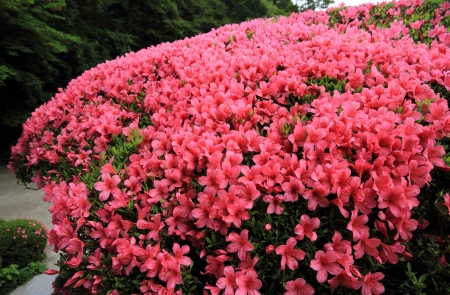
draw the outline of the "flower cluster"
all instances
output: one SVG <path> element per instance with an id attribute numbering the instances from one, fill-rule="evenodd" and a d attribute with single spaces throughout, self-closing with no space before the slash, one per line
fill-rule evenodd
<path id="1" fill-rule="evenodd" d="M 54 228 L 47 233 L 55 251 L 63 252 L 55 293 L 70 291 L 94 294 L 274 294 L 283 290 L 286 295 L 313 294 L 316 288 L 343 288 L 359 290 L 365 295 L 383 293 L 383 275 L 374 265 L 396 264 L 401 259 L 414 257 L 406 249 L 414 231 L 424 223 L 412 214 L 419 205 L 421 189 L 432 181 L 432 169 L 448 170 L 443 143 L 450 137 L 450 111 L 445 97 L 450 89 L 450 60 L 449 33 L 439 23 L 449 18 L 445 8 L 436 10 L 434 28 L 427 34 L 431 44 L 415 43 L 408 33 L 421 26 L 420 21 L 407 25 L 398 20 L 387 28 L 371 25 L 363 30 L 364 21 L 371 19 L 369 13 L 361 19 L 361 14 L 374 5 L 339 10 L 340 25 L 330 26 L 332 12 L 306 12 L 276 19 L 260 19 L 236 25 L 228 25 L 199 36 L 142 50 L 99 65 L 74 80 L 50 101 L 36 110 L 24 125 L 23 135 L 14 149 L 9 168 L 25 181 L 31 179 L 43 188 L 45 201 L 51 202 Z M 420 6 L 420 1 L 400 1 L 386 12 L 391 15 Z M 439 199 L 450 210 L 448 194 Z"/>

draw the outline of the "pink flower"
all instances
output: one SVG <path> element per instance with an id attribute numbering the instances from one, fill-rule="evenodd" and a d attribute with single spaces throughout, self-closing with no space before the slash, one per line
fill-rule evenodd
<path id="1" fill-rule="evenodd" d="M 161 214 L 156 214 L 151 217 L 151 222 L 148 222 L 144 220 L 138 220 L 136 224 L 137 228 L 140 229 L 145 230 L 143 229 L 149 230 L 149 231 L 146 236 L 147 239 L 151 239 L 155 241 L 159 241 L 159 235 L 160 231 L 164 228 L 165 225 L 163 221 L 161 221 Z"/>
<path id="2" fill-rule="evenodd" d="M 290 202 L 294 202 L 298 200 L 298 195 L 302 195 L 305 189 L 305 188 L 302 182 L 298 179 L 294 177 L 289 177 L 289 181 L 281 184 L 282 187 L 285 192 L 284 195 L 284 201 Z"/>
<path id="3" fill-rule="evenodd" d="M 88 269 L 95 270 L 101 266 L 102 262 L 102 257 L 101 248 L 97 248 L 94 254 L 95 255 L 88 256 L 88 262 L 91 264 L 87 266 Z"/>
<path id="4" fill-rule="evenodd" d="M 353 211 L 352 213 L 351 220 L 347 225 L 347 229 L 352 231 L 353 235 L 353 240 L 356 241 L 360 239 L 361 235 L 362 232 L 368 230 L 369 228 L 365 225 L 368 221 L 368 216 L 365 214 L 357 216 L 357 211 Z"/>
<path id="5" fill-rule="evenodd" d="M 330 251 L 326 253 L 320 249 L 315 255 L 315 259 L 311 260 L 310 265 L 311 268 L 317 271 L 316 277 L 318 282 L 322 283 L 326 281 L 329 273 L 333 275 L 339 274 L 342 268 L 336 263 L 337 259 L 337 255 L 334 251 Z"/>
<path id="6" fill-rule="evenodd" d="M 120 178 L 118 175 L 114 175 L 112 178 L 109 173 L 103 173 L 102 176 L 102 182 L 99 181 L 94 184 L 94 188 L 99 191 L 101 192 L 99 196 L 100 201 L 104 201 L 108 199 L 110 194 L 114 195 L 113 196 L 117 195 L 121 193 L 121 191 L 117 186 L 120 182 Z"/>
<path id="7" fill-rule="evenodd" d="M 431 181 L 431 177 L 429 173 L 430 172 L 430 168 L 426 165 L 421 165 L 415 160 L 411 160 L 409 163 L 409 177 L 410 183 L 416 184 L 420 187 L 424 186 L 425 184 L 430 182 Z"/>
<path id="8" fill-rule="evenodd" d="M 211 255 L 207 256 L 206 261 L 207 261 L 207 265 L 205 269 L 205 273 L 214 274 L 217 279 L 219 279 L 224 273 L 224 262 L 231 259 L 230 258 L 230 257 L 226 255 L 225 256 L 226 252 L 222 250 L 219 250 L 218 254 L 220 254 L 216 257 L 212 256 Z"/>
<path id="9" fill-rule="evenodd" d="M 206 176 L 202 176 L 198 178 L 199 184 L 200 184 L 207 187 L 212 187 L 216 189 L 216 190 L 223 189 L 227 186 L 228 182 L 222 169 L 218 168 L 216 169 L 207 169 L 207 171 Z"/>
<path id="10" fill-rule="evenodd" d="M 108 228 L 104 228 L 102 224 L 103 223 L 90 221 L 88 222 L 91 227 L 92 227 L 91 231 L 90 236 L 91 237 L 95 239 L 99 239 L 99 245 L 101 248 L 105 248 L 110 245 L 111 245 L 114 240 L 113 238 L 117 236 L 116 232 Z"/>
<path id="11" fill-rule="evenodd" d="M 272 245 L 268 245 L 266 248 L 266 254 L 268 254 L 272 253 L 275 249 L 274 245 L 270 244 Z"/>
<path id="12" fill-rule="evenodd" d="M 260 295 L 260 293 L 258 290 L 262 287 L 262 283 L 258 278 L 257 280 L 257 275 L 255 271 L 253 270 L 247 270 L 243 272 L 239 272 L 236 278 L 236 283 L 238 287 L 238 288 L 235 293 L 235 295 Z"/>
<path id="13" fill-rule="evenodd" d="M 310 285 L 306 284 L 305 280 L 301 278 L 298 278 L 294 281 L 290 281 L 286 282 L 286 289 L 288 291 L 283 294 L 285 295 L 310 295 L 314 294 L 314 290 Z"/>
<path id="14" fill-rule="evenodd" d="M 189 256 L 183 256 L 191 251 L 188 245 L 185 245 L 181 247 L 180 246 L 178 243 L 174 243 L 173 247 L 172 247 L 174 254 L 174 256 L 178 264 L 186 266 L 189 266 L 192 262 L 191 258 L 187 257 Z"/>
<path id="15" fill-rule="evenodd" d="M 103 165 L 100 169 L 100 173 L 105 174 L 111 173 L 112 174 L 117 174 L 117 173 L 115 169 L 112 164 L 114 160 L 114 157 L 112 157 L 108 163 Z"/>
<path id="16" fill-rule="evenodd" d="M 317 239 L 317 235 L 313 230 L 318 228 L 320 224 L 320 220 L 316 217 L 311 219 L 308 215 L 304 214 L 303 214 L 300 219 L 300 224 L 296 225 L 293 231 L 297 234 L 296 239 L 301 240 L 303 240 L 305 235 L 312 241 L 314 241 Z"/>
<path id="17" fill-rule="evenodd" d="M 57 270 L 47 269 L 49 270 L 45 270 L 44 273 L 44 274 L 51 275 L 59 274 L 61 272 Z"/>
<path id="18" fill-rule="evenodd" d="M 450 214 L 450 197 L 449 193 L 447 193 L 442 197 L 444 198 L 444 202 L 442 204 L 447 207 L 449 216 Z"/>
<path id="19" fill-rule="evenodd" d="M 181 207 L 179 206 L 178 206 L 174 208 L 171 216 L 165 220 L 165 222 L 168 227 L 168 232 L 171 236 L 174 233 L 178 235 L 183 236 L 187 232 L 189 228 L 187 224 L 189 212 L 188 212 Z"/>
<path id="20" fill-rule="evenodd" d="M 319 149 L 326 145 L 326 143 L 323 139 L 327 134 L 328 133 L 326 129 L 320 128 L 316 128 L 316 126 L 312 124 L 308 125 L 307 126 L 307 138 L 306 138 L 304 146 L 305 152 L 312 150 L 316 145 Z"/>
<path id="21" fill-rule="evenodd" d="M 330 194 L 330 190 L 326 188 L 319 182 L 315 182 L 312 190 L 305 190 L 303 194 L 303 196 L 307 201 L 308 199 L 308 208 L 311 212 L 312 211 L 316 210 L 318 204 L 322 207 L 327 207 L 329 203 L 329 201 L 325 198 Z"/>
<path id="22" fill-rule="evenodd" d="M 167 283 L 167 289 L 174 289 L 176 285 L 179 285 L 183 283 L 181 273 L 179 269 L 169 268 L 162 268 L 159 273 L 158 277 L 163 281 Z M 171 294 L 169 293 L 164 293 L 167 294 Z"/>
<path id="23" fill-rule="evenodd" d="M 384 274 L 380 273 L 382 272 L 377 272 L 373 274 L 369 272 L 363 278 L 362 290 L 362 295 L 377 295 L 383 293 L 384 293 L 385 289 L 383 285 L 380 283 L 378 281 L 384 278 Z"/>
<path id="24" fill-rule="evenodd" d="M 424 21 L 421 21 L 420 20 L 410 23 L 410 27 L 416 30 L 419 30 L 422 25 L 423 25 Z"/>
<path id="25" fill-rule="evenodd" d="M 226 241 L 228 242 L 232 242 L 226 248 L 226 252 L 233 253 L 238 252 L 238 257 L 240 260 L 244 260 L 246 256 L 246 251 L 251 251 L 255 248 L 254 247 L 248 240 L 248 230 L 242 230 L 239 236 L 237 233 L 231 233 L 227 236 Z"/>
<path id="26" fill-rule="evenodd" d="M 330 288 L 335 289 L 341 284 L 346 287 L 352 289 L 356 290 L 360 288 L 362 284 L 358 279 L 354 277 L 345 270 L 341 268 L 341 272 L 327 282 L 330 284 Z"/>
<path id="27" fill-rule="evenodd" d="M 298 265 L 297 259 L 298 260 L 303 260 L 305 256 L 305 252 L 299 249 L 294 249 L 295 245 L 296 247 L 297 242 L 295 238 L 291 237 L 287 241 L 286 245 L 281 245 L 276 248 L 276 252 L 278 255 L 282 255 L 281 264 L 281 270 L 284 270 L 286 264 L 288 265 L 289 269 L 293 270 L 297 269 Z"/>
<path id="28" fill-rule="evenodd" d="M 340 232 L 336 231 L 333 236 L 332 241 L 334 243 L 328 243 L 324 245 L 324 250 L 327 252 L 332 251 L 336 253 L 337 258 L 342 258 L 345 254 L 350 254 L 352 250 L 351 247 L 351 243 L 350 241 L 342 240 L 342 236 Z"/>
<path id="29" fill-rule="evenodd" d="M 273 214 L 274 213 L 279 215 L 283 213 L 284 208 L 280 205 L 283 201 L 283 197 L 282 195 L 270 196 L 272 195 L 267 195 L 263 197 L 264 202 L 269 203 L 269 205 L 266 212 L 269 214 Z"/>
<path id="30" fill-rule="evenodd" d="M 446 32 L 446 28 L 443 26 L 435 25 L 435 27 L 428 32 L 428 36 L 432 38 L 440 35 L 445 33 Z"/>
<path id="31" fill-rule="evenodd" d="M 221 289 L 225 289 L 224 295 L 234 295 L 234 291 L 238 286 L 236 283 L 236 275 L 232 266 L 226 266 L 224 269 L 224 273 L 225 277 L 221 277 L 217 282 L 217 286 Z"/>
<path id="32" fill-rule="evenodd" d="M 357 244 L 352 247 L 356 250 L 354 254 L 356 259 L 360 258 L 366 253 L 373 257 L 377 256 L 379 251 L 375 248 L 380 245 L 381 241 L 379 239 L 375 238 L 369 238 L 369 232 L 368 230 L 364 230 L 361 234 L 360 240 L 359 240 Z"/>
<path id="33" fill-rule="evenodd" d="M 445 33 L 440 35 L 439 34 L 439 39 L 443 44 L 448 45 L 450 46 L 450 33 Z"/>

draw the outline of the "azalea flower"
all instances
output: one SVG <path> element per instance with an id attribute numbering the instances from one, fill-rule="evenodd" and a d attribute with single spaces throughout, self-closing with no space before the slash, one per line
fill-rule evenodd
<path id="1" fill-rule="evenodd" d="M 284 295 L 310 295 L 314 294 L 314 290 L 308 283 L 307 285 L 305 280 L 301 278 L 298 278 L 293 281 L 287 281 L 286 284 L 285 289 L 286 287 L 287 292 L 284 293 Z"/>
<path id="2" fill-rule="evenodd" d="M 351 253 L 351 243 L 350 241 L 342 240 L 342 235 L 337 231 L 333 234 L 332 243 L 326 243 L 323 248 L 327 252 L 333 252 L 336 254 L 337 258 L 341 258 L 345 255 Z"/>
<path id="3" fill-rule="evenodd" d="M 238 252 L 238 257 L 240 260 L 244 260 L 246 256 L 246 251 L 251 251 L 255 248 L 254 247 L 251 242 L 248 241 L 248 230 L 242 230 L 240 234 L 235 233 L 231 233 L 227 236 L 226 241 L 231 243 L 226 247 L 226 251 L 230 253 L 233 253 Z"/>
<path id="4" fill-rule="evenodd" d="M 100 201 L 106 201 L 109 197 L 111 193 L 114 197 L 115 196 L 121 193 L 121 191 L 117 186 L 120 182 L 120 178 L 117 174 L 112 176 L 108 173 L 103 173 L 101 177 L 103 181 L 95 182 L 94 187 L 95 189 L 101 192 L 99 196 Z"/>
<path id="5" fill-rule="evenodd" d="M 381 241 L 380 246 L 379 255 L 381 263 L 383 264 L 387 261 L 388 261 L 392 264 L 396 264 L 398 261 L 398 256 L 394 253 L 402 253 L 406 250 L 405 246 L 400 244 L 401 243 L 397 241 L 392 244 L 393 245 L 388 245 L 382 242 Z"/>
<path id="6" fill-rule="evenodd" d="M 270 196 L 272 195 L 267 195 L 263 197 L 264 202 L 269 203 L 269 205 L 266 212 L 269 214 L 273 214 L 274 213 L 279 215 L 283 213 L 284 209 L 281 205 L 282 201 L 284 200 L 282 195 Z"/>
<path id="7" fill-rule="evenodd" d="M 377 272 L 373 274 L 369 272 L 363 277 L 362 290 L 362 295 L 375 295 L 379 294 L 384 293 L 385 289 L 383 285 L 381 283 L 377 282 L 385 277 L 384 276 L 381 272 Z"/>
<path id="8" fill-rule="evenodd" d="M 238 273 L 236 277 L 236 283 L 238 287 L 238 288 L 235 293 L 235 295 L 260 295 L 260 292 L 258 290 L 262 287 L 262 283 L 258 278 L 257 280 L 257 275 L 255 271 L 251 270 L 246 270 Z"/>
<path id="9" fill-rule="evenodd" d="M 330 288 L 335 289 L 341 284 L 346 287 L 352 289 L 356 290 L 360 288 L 362 284 L 359 280 L 350 274 L 345 270 L 341 269 L 340 273 L 336 275 L 331 279 L 330 278 L 327 282 L 330 284 Z"/>
<path id="10" fill-rule="evenodd" d="M 298 195 L 304 194 L 303 193 L 305 189 L 305 188 L 301 181 L 300 180 L 293 177 L 289 177 L 289 182 L 285 182 L 281 184 L 282 187 L 285 192 L 284 197 L 284 201 L 290 202 L 294 202 L 298 200 Z"/>
<path id="11" fill-rule="evenodd" d="M 276 248 L 276 252 L 278 255 L 282 255 L 281 264 L 281 270 L 285 270 L 286 263 L 289 268 L 289 269 L 293 270 L 297 269 L 298 265 L 297 259 L 298 260 L 303 260 L 305 256 L 305 252 L 299 249 L 294 249 L 294 248 L 297 244 L 297 242 L 295 238 L 291 237 L 287 241 L 286 245 L 281 245 Z"/>
<path id="12" fill-rule="evenodd" d="M 306 235 L 311 241 L 315 241 L 317 239 L 317 235 L 313 230 L 318 228 L 320 224 L 320 220 L 317 217 L 311 218 L 305 214 L 303 214 L 300 219 L 300 224 L 296 225 L 293 231 L 297 234 L 296 239 L 301 240 L 303 240 Z"/>
<path id="13" fill-rule="evenodd" d="M 221 289 L 225 289 L 224 295 L 234 295 L 234 291 L 238 286 L 236 283 L 236 275 L 232 266 L 226 266 L 224 269 L 224 273 L 225 277 L 221 277 L 217 282 L 217 286 Z"/>
<path id="14" fill-rule="evenodd" d="M 366 224 L 368 220 L 368 216 L 364 214 L 358 216 L 356 212 L 357 211 L 353 211 L 351 217 L 351 221 L 347 224 L 347 229 L 352 231 L 353 235 L 353 240 L 356 241 L 360 239 L 361 237 L 361 233 L 368 230 L 369 228 L 364 224 Z"/>
<path id="15" fill-rule="evenodd" d="M 310 265 L 311 268 L 317 271 L 317 276 L 316 276 L 318 283 L 322 283 L 326 281 L 329 273 L 333 275 L 339 274 L 342 268 L 336 263 L 337 259 L 337 254 L 333 251 L 326 252 L 319 250 L 315 255 L 315 259 L 311 260 Z"/>
<path id="16" fill-rule="evenodd" d="M 447 207 L 449 215 L 450 215 L 450 197 L 449 193 L 447 193 L 443 196 L 444 200 L 443 205 Z"/>
<path id="17" fill-rule="evenodd" d="M 373 257 L 378 255 L 378 251 L 377 248 L 380 244 L 381 242 L 379 239 L 375 238 L 369 238 L 369 232 L 368 230 L 364 230 L 361 234 L 360 240 L 359 240 L 357 244 L 352 247 L 356 250 L 354 254 L 356 259 L 360 258 L 366 253 Z"/>
<path id="18" fill-rule="evenodd" d="M 224 272 L 225 265 L 224 264 L 225 261 L 230 260 L 230 257 L 226 255 L 225 256 L 226 252 L 222 250 L 219 250 L 218 254 L 220 254 L 216 257 L 209 255 L 208 255 L 206 259 L 207 265 L 205 269 L 205 273 L 207 273 L 214 274 L 217 279 L 218 279 L 223 276 Z"/>
<path id="19" fill-rule="evenodd" d="M 174 255 L 175 258 L 178 264 L 182 265 L 187 266 L 191 265 L 192 261 L 188 256 L 183 256 L 191 251 L 188 245 L 185 245 L 181 247 L 180 246 L 178 243 L 174 243 L 173 247 L 172 247 Z"/>

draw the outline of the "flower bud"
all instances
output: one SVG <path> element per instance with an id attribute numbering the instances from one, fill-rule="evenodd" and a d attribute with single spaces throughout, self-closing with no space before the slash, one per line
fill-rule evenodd
<path id="1" fill-rule="evenodd" d="M 267 246 L 266 249 L 266 254 L 269 254 L 274 251 L 275 247 L 274 249 L 274 245 L 270 244 L 272 245 Z"/>
<path id="2" fill-rule="evenodd" d="M 429 225 L 429 221 L 425 219 L 420 218 L 419 220 L 418 218 L 418 229 L 424 229 Z"/>
<path id="3" fill-rule="evenodd" d="M 441 267 L 445 268 L 447 265 L 447 263 L 446 258 L 444 253 L 439 259 L 439 264 L 440 262 Z"/>

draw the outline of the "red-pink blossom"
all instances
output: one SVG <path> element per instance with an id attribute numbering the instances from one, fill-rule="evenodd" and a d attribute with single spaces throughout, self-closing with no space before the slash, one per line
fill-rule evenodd
<path id="1" fill-rule="evenodd" d="M 224 295 L 235 295 L 234 290 L 238 288 L 238 286 L 236 283 L 236 275 L 232 266 L 226 266 L 224 269 L 224 273 L 225 277 L 222 277 L 217 280 L 217 285 L 221 290 L 225 289 Z"/>
<path id="2" fill-rule="evenodd" d="M 109 198 L 110 194 L 115 195 L 119 194 L 121 192 L 119 187 L 118 189 L 117 185 L 120 183 L 120 178 L 117 174 L 112 176 L 108 173 L 103 173 L 101 177 L 103 181 L 96 182 L 94 185 L 95 189 L 101 192 L 99 196 L 100 201 L 105 201 Z"/>
<path id="3" fill-rule="evenodd" d="M 383 285 L 380 283 L 378 281 L 384 278 L 384 274 L 380 273 L 382 272 L 377 272 L 373 274 L 369 272 L 363 277 L 362 290 L 361 289 L 362 295 L 377 295 L 383 293 L 384 293 L 385 289 Z"/>
<path id="4" fill-rule="evenodd" d="M 314 294 L 314 290 L 308 283 L 307 285 L 305 280 L 301 278 L 298 278 L 293 281 L 290 281 L 286 282 L 286 286 L 285 287 L 287 292 L 286 292 L 282 295 L 310 295 Z"/>
<path id="5" fill-rule="evenodd" d="M 297 244 L 297 242 L 295 238 L 292 237 L 287 240 L 286 245 L 281 245 L 276 248 L 276 252 L 278 255 L 282 255 L 281 264 L 281 270 L 285 270 L 286 263 L 289 268 L 289 269 L 293 270 L 297 269 L 298 265 L 297 259 L 298 260 L 303 260 L 305 256 L 305 252 L 299 249 L 294 249 L 294 248 Z"/>
<path id="6" fill-rule="evenodd" d="M 282 214 L 284 209 L 281 205 L 284 199 L 282 195 L 270 196 L 272 195 L 267 195 L 263 197 L 264 202 L 269 203 L 269 205 L 266 212 L 269 214 L 273 214 L 274 213 L 279 215 Z"/>
<path id="7" fill-rule="evenodd" d="M 337 254 L 332 250 L 325 253 L 324 251 L 320 250 L 315 254 L 315 258 L 310 261 L 310 267 L 318 272 L 316 277 L 318 282 L 322 283 L 326 281 L 328 277 L 328 273 L 334 275 L 340 274 L 341 268 L 336 262 L 337 260 Z"/>
<path id="8" fill-rule="evenodd" d="M 257 278 L 257 274 L 255 271 L 251 270 L 246 270 L 238 273 L 236 277 L 236 283 L 238 287 L 235 293 L 235 295 L 260 295 L 260 292 L 258 291 L 262 286 L 262 282 L 258 279 Z"/>
<path id="9" fill-rule="evenodd" d="M 449 216 L 450 214 L 450 198 L 449 193 L 447 193 L 443 196 L 444 200 L 443 204 L 446 208 L 447 206 Z"/>
<path id="10" fill-rule="evenodd" d="M 317 234 L 313 230 L 318 228 L 320 224 L 320 220 L 316 217 L 312 218 L 305 214 L 303 214 L 300 219 L 300 224 L 297 224 L 294 229 L 294 232 L 297 234 L 296 239 L 303 240 L 306 235 L 311 241 L 315 241 L 317 238 Z"/>
<path id="11" fill-rule="evenodd" d="M 248 233 L 249 231 L 245 229 L 246 230 L 242 230 L 240 234 L 235 233 L 231 233 L 227 236 L 226 241 L 231 243 L 227 245 L 226 250 L 227 252 L 232 253 L 238 252 L 238 257 L 240 260 L 244 260 L 246 255 L 246 252 L 254 249 L 254 247 L 250 241 L 248 239 Z"/>

